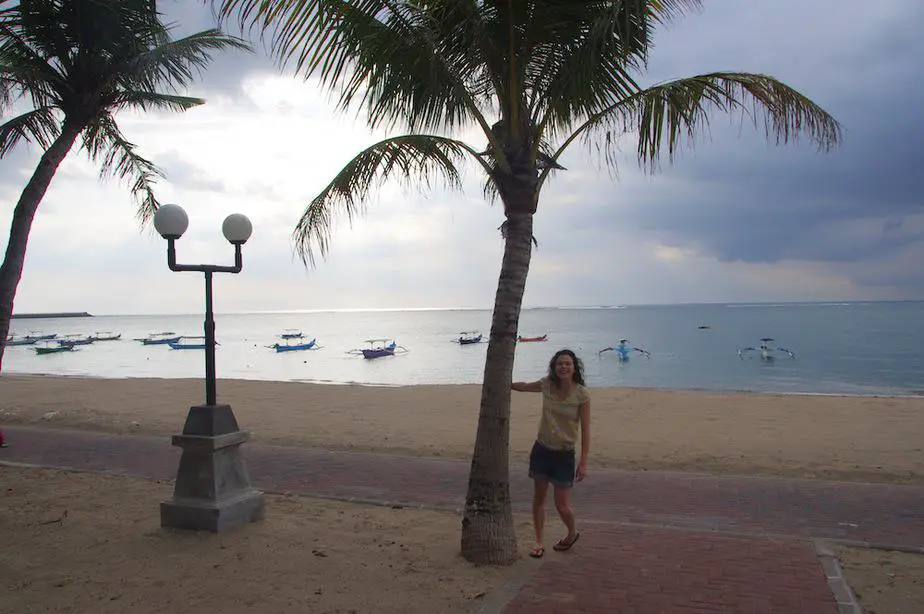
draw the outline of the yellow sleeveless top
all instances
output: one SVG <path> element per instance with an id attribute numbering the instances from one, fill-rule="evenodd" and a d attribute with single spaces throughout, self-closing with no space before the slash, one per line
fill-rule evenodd
<path id="1" fill-rule="evenodd" d="M 541 379 L 542 391 L 542 413 L 537 440 L 544 446 L 553 450 L 575 450 L 580 421 L 579 406 L 590 398 L 589 392 L 585 386 L 577 384 L 569 396 L 565 400 L 560 400 L 552 396 L 552 384 L 547 376 Z"/>

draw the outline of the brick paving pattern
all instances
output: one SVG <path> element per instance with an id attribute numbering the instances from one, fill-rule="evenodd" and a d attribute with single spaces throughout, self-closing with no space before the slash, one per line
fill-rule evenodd
<path id="1" fill-rule="evenodd" d="M 632 527 L 595 527 L 592 533 L 582 535 L 573 552 L 558 553 L 548 550 L 538 573 L 531 578 L 505 610 L 505 614 L 609 613 L 630 614 L 714 614 L 724 612 L 730 614 L 759 613 L 816 614 L 835 613 L 837 608 L 811 544 L 795 540 L 776 540 Z"/>
<path id="2" fill-rule="evenodd" d="M 633 472 L 594 469 L 587 480 L 575 489 L 574 501 L 585 531 L 572 553 L 548 552 L 535 574 L 503 612 L 510 614 L 549 614 L 557 612 L 693 613 L 697 612 L 816 613 L 839 611 L 813 549 L 811 538 L 837 539 L 924 549 L 924 487 L 915 486 L 659 472 Z M 344 499 L 458 510 L 462 507 L 469 467 L 465 461 L 247 444 L 243 448 L 253 486 L 271 492 L 289 492 Z M 180 452 L 165 438 L 16 427 L 4 427 L 11 447 L 0 450 L 0 461 L 132 475 L 168 480 L 174 479 Z M 527 512 L 532 490 L 523 466 L 511 467 L 512 495 L 518 511 Z M 550 509 L 550 530 L 557 526 L 554 511 Z"/>

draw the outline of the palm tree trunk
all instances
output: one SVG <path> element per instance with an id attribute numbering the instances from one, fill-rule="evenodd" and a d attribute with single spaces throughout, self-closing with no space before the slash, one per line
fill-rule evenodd
<path id="1" fill-rule="evenodd" d="M 517 560 L 517 543 L 512 513 L 509 483 L 509 447 L 510 395 L 519 317 L 531 257 L 533 217 L 531 212 L 510 213 L 508 208 L 505 248 L 496 296 L 485 366 L 479 419 L 462 524 L 461 552 L 464 558 L 475 564 L 509 565 Z"/>
<path id="2" fill-rule="evenodd" d="M 61 133 L 42 156 L 35 171 L 21 194 L 13 213 L 8 244 L 3 262 L 0 266 L 0 371 L 11 319 L 15 295 L 22 275 L 29 236 L 35 214 L 60 164 L 67 155 L 82 130 L 80 125 L 65 121 Z"/>

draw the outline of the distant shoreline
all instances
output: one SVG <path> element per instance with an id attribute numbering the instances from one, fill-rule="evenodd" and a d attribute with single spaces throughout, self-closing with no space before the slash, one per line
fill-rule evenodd
<path id="1" fill-rule="evenodd" d="M 22 313 L 14 314 L 10 317 L 13 319 L 22 319 L 67 318 L 94 317 L 89 312 L 50 312 L 48 313 Z"/>

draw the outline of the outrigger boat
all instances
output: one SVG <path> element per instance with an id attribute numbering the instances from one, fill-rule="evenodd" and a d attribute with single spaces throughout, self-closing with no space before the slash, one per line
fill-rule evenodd
<path id="1" fill-rule="evenodd" d="M 316 350 L 321 348 L 316 343 L 316 338 L 313 338 L 309 341 L 297 341 L 305 338 L 300 332 L 296 335 L 284 333 L 279 336 L 286 342 L 284 343 L 276 343 L 267 347 L 275 350 L 277 353 L 282 352 L 310 350 Z"/>
<path id="2" fill-rule="evenodd" d="M 121 333 L 116 334 L 108 331 L 103 332 L 98 332 L 88 337 L 93 341 L 104 341 L 119 340 L 121 337 Z"/>
<path id="3" fill-rule="evenodd" d="M 43 334 L 45 333 L 33 334 L 30 333 L 23 338 L 27 339 L 31 339 L 36 341 L 47 340 L 55 339 L 57 337 L 57 333 Z M 33 333 L 36 331 L 32 331 Z"/>
<path id="4" fill-rule="evenodd" d="M 535 337 L 527 337 L 519 336 L 518 339 L 519 342 L 543 342 L 547 340 L 548 335 L 546 334 L 541 336 Z"/>
<path id="5" fill-rule="evenodd" d="M 140 342 L 144 345 L 162 345 L 172 343 L 178 343 L 182 336 L 172 332 L 163 332 L 161 333 L 151 333 L 145 338 L 136 338 L 135 340 Z"/>
<path id="6" fill-rule="evenodd" d="M 5 346 L 8 347 L 17 346 L 34 345 L 37 341 L 37 339 L 28 337 L 19 337 L 11 336 L 6 339 Z"/>
<path id="7" fill-rule="evenodd" d="M 64 346 L 89 345 L 95 341 L 92 338 L 78 334 L 70 334 L 61 339 L 57 339 L 57 344 Z"/>
<path id="8" fill-rule="evenodd" d="M 790 358 L 795 359 L 794 353 L 788 349 L 776 346 L 773 338 L 761 338 L 759 347 L 746 347 L 738 350 L 739 358 L 743 359 L 748 352 L 759 352 L 761 359 L 765 361 L 773 361 L 776 357 L 775 352 L 782 352 L 788 354 Z"/>
<path id="9" fill-rule="evenodd" d="M 176 350 L 206 349 L 205 336 L 181 336 L 175 341 L 168 342 L 169 348 Z M 203 340 L 195 342 L 183 341 L 184 340 Z M 216 347 L 218 344 L 216 341 Z"/>
<path id="10" fill-rule="evenodd" d="M 279 335 L 280 338 L 285 339 L 292 339 L 303 338 L 304 336 L 303 332 L 298 329 L 285 329 L 284 332 Z"/>
<path id="11" fill-rule="evenodd" d="M 603 349 L 598 352 L 598 356 L 599 356 L 608 351 L 614 351 L 616 354 L 619 361 L 624 362 L 629 360 L 631 352 L 637 352 L 646 356 L 646 358 L 650 358 L 650 352 L 642 348 L 628 346 L 629 339 L 620 339 L 618 344 L 614 347 L 608 347 Z"/>
<path id="12" fill-rule="evenodd" d="M 393 356 L 397 353 L 406 353 L 408 350 L 402 346 L 398 346 L 395 340 L 388 338 L 382 338 L 380 339 L 369 339 L 365 342 L 371 344 L 369 348 L 356 349 L 346 352 L 349 354 L 361 355 L 366 359 L 371 359 L 389 356 Z"/>
<path id="13" fill-rule="evenodd" d="M 476 331 L 465 331 L 460 333 L 457 342 L 461 345 L 475 344 L 480 343 L 483 337 L 481 333 Z"/>
<path id="14" fill-rule="evenodd" d="M 38 355 L 42 355 L 63 352 L 73 351 L 75 346 L 72 344 L 65 344 L 55 343 L 51 340 L 43 340 L 43 345 L 36 345 L 34 348 Z"/>

